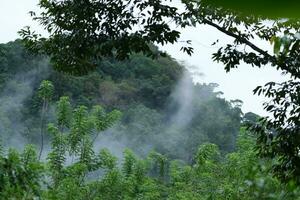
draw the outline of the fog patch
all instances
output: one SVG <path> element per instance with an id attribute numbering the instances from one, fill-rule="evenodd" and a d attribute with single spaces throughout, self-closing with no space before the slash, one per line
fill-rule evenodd
<path id="1" fill-rule="evenodd" d="M 167 117 L 170 119 L 170 123 L 171 125 L 175 125 L 180 129 L 186 127 L 192 119 L 193 117 L 193 103 L 192 105 L 194 95 L 193 90 L 194 84 L 192 80 L 190 72 L 186 71 L 185 71 L 182 78 L 181 79 L 175 89 L 171 95 L 171 110 L 174 105 L 176 109 L 172 111 L 171 116 Z"/>
<path id="2" fill-rule="evenodd" d="M 20 150 L 23 149 L 25 144 L 27 144 L 27 140 L 25 136 L 28 131 L 29 131 L 25 125 L 22 116 L 22 109 L 24 108 L 24 104 L 25 100 L 31 96 L 33 92 L 34 88 L 34 83 L 46 77 L 48 70 L 48 66 L 45 60 L 37 64 L 38 66 L 33 67 L 33 69 L 25 73 L 16 74 L 13 78 L 6 83 L 2 90 L 0 94 L 0 137 L 2 140 L 5 147 L 10 146 Z"/>

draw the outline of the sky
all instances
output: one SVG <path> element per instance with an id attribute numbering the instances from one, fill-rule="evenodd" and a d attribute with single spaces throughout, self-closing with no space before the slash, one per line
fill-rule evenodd
<path id="1" fill-rule="evenodd" d="M 195 75 L 195 81 L 202 83 L 209 83 L 211 82 L 220 84 L 218 90 L 223 92 L 226 99 L 230 100 L 241 99 L 244 103 L 242 109 L 244 113 L 251 111 L 258 114 L 263 115 L 267 114 L 263 109 L 262 103 L 266 100 L 262 97 L 254 96 L 252 90 L 259 85 L 263 85 L 269 81 L 282 81 L 286 79 L 279 71 L 269 66 L 264 67 L 259 69 L 251 67 L 250 65 L 242 64 L 237 68 L 228 73 L 225 72 L 224 67 L 221 63 L 213 62 L 211 58 L 213 53 L 217 51 L 219 45 L 232 41 L 229 37 L 223 34 L 211 27 L 202 25 L 195 28 L 190 28 L 181 30 L 182 35 L 180 40 L 191 40 L 194 48 L 194 54 L 189 56 L 180 51 L 182 43 L 180 43 L 173 45 L 167 45 L 160 47 L 178 61 L 183 63 L 191 68 L 199 74 L 204 74 L 200 76 Z M 1 29 L 0 34 L 0 43 L 4 43 L 15 40 L 19 37 L 17 33 L 19 30 L 28 25 L 37 31 L 42 29 L 35 23 L 31 19 L 28 12 L 38 10 L 38 0 L 0 0 L 0 25 Z M 258 40 L 258 44 L 267 49 L 271 46 Z M 216 46 L 212 46 L 210 45 L 218 39 L 221 43 Z"/>

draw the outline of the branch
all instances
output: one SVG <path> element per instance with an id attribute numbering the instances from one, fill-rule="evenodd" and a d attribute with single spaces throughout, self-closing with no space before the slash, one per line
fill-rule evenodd
<path id="1" fill-rule="evenodd" d="M 242 37 L 227 30 L 225 29 L 227 28 L 222 27 L 215 23 L 206 19 L 204 19 L 201 21 L 205 24 L 207 24 L 215 28 L 229 36 L 233 37 L 234 38 L 240 42 L 245 44 L 250 47 L 255 51 L 267 57 L 275 57 L 271 55 L 264 50 L 260 48 L 243 37 Z"/>

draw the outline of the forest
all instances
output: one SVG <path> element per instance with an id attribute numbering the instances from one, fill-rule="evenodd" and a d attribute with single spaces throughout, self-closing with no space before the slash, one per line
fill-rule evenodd
<path id="1" fill-rule="evenodd" d="M 183 13 L 163 1 L 124 1 L 72 0 L 60 1 L 41 0 L 38 5 L 45 10 L 41 14 L 29 13 L 50 33 L 46 39 L 26 27 L 19 32 L 21 38 L 0 45 L 0 200 L 33 200 L 38 199 L 61 200 L 161 200 L 254 200 L 258 199 L 273 200 L 300 200 L 300 156 L 299 152 L 300 114 L 299 50 L 300 40 L 298 33 L 299 25 L 297 20 L 275 20 L 271 27 L 265 23 L 265 16 L 241 15 L 237 12 L 198 1 L 182 1 L 186 8 Z M 217 83 L 197 83 L 192 79 L 193 74 L 184 63 L 179 62 L 166 52 L 159 50 L 159 44 L 178 42 L 180 33 L 164 22 L 166 17 L 182 28 L 199 24 L 206 24 L 235 39 L 233 43 L 220 48 L 211 58 L 215 61 L 223 63 L 227 73 L 242 62 L 258 67 L 269 64 L 291 78 L 283 83 L 270 82 L 253 90 L 255 94 L 263 95 L 270 100 L 262 105 L 273 117 L 260 116 L 252 112 L 242 113 L 242 100 L 225 98 Z M 252 42 L 255 37 L 272 42 L 273 54 L 263 50 Z M 193 54 L 191 42 L 187 41 L 182 53 Z M 135 32 L 137 23 L 141 25 L 142 29 Z M 251 48 L 248 52 L 244 45 Z"/>

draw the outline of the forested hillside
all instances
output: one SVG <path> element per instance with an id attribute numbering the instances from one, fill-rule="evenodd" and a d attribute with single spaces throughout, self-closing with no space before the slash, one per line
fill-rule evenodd
<path id="1" fill-rule="evenodd" d="M 99 64 L 98 70 L 82 77 L 76 77 L 56 72 L 51 69 L 46 58 L 33 56 L 26 52 L 19 41 L 1 45 L 1 77 L 2 99 L 1 106 L 3 107 L 1 136 L 7 139 L 13 138 L 13 134 L 6 134 L 12 130 L 28 139 L 28 142 L 39 144 L 39 135 L 42 101 L 38 94 L 38 90 L 41 80 L 46 79 L 52 82 L 54 87 L 53 95 L 50 101 L 50 108 L 46 118 L 47 123 L 53 122 L 54 118 L 55 102 L 62 96 L 69 96 L 72 105 L 84 105 L 89 109 L 94 105 L 100 105 L 109 110 L 117 109 L 121 111 L 123 116 L 117 125 L 105 133 L 114 140 L 134 149 L 138 152 L 148 153 L 152 148 L 173 158 L 178 158 L 190 162 L 199 145 L 205 142 L 212 142 L 217 144 L 223 153 L 235 150 L 235 142 L 240 126 L 241 118 L 240 101 L 228 101 L 221 97 L 216 84 L 193 84 L 192 79 L 185 68 L 169 57 L 161 58 L 154 60 L 141 55 L 134 55 L 130 60 L 121 62 L 111 59 L 107 59 Z M 23 129 L 14 129 L 18 125 Z"/>
<path id="2" fill-rule="evenodd" d="M 297 199 L 300 190 L 293 184 L 283 185 L 270 174 L 271 164 L 274 160 L 258 158 L 255 148 L 255 136 L 245 129 L 245 123 L 256 123 L 258 116 L 253 113 L 242 114 L 241 109 L 242 102 L 238 100 L 225 100 L 215 83 L 194 84 L 190 74 L 184 67 L 169 56 L 152 59 L 139 54 L 132 55 L 129 60 L 123 61 L 108 58 L 99 63 L 97 70 L 84 76 L 77 77 L 57 72 L 52 69 L 47 57 L 33 55 L 26 51 L 19 40 L 0 45 L 1 92 L 0 101 L 0 132 L 2 144 L 0 150 L 0 199 L 141 199 L 166 199 L 170 200 L 211 199 Z"/>

